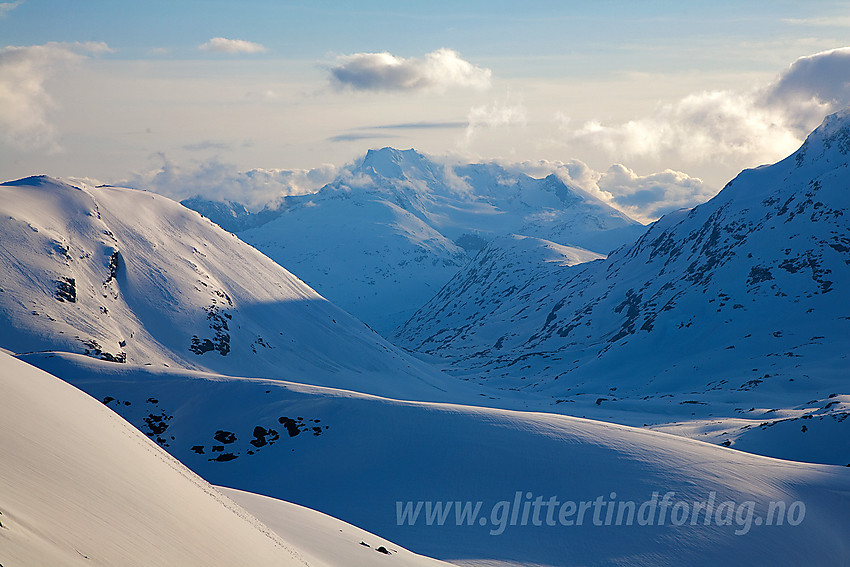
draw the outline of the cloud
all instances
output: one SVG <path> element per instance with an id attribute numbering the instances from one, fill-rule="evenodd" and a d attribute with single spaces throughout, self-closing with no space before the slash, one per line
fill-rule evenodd
<path id="1" fill-rule="evenodd" d="M 793 18 L 788 18 L 781 20 L 784 22 L 789 24 L 820 27 L 850 27 L 850 17 L 844 16 L 831 16 L 829 17 L 823 17 L 801 18 L 797 19 Z"/>
<path id="2" fill-rule="evenodd" d="M 683 172 L 667 169 L 663 171 L 642 175 L 621 164 L 614 164 L 605 171 L 597 171 L 578 159 L 573 159 L 565 162 L 558 160 L 542 160 L 515 162 L 495 162 L 509 172 L 525 174 L 535 178 L 542 178 L 553 173 L 570 186 L 584 191 L 641 222 L 651 222 L 670 212 L 683 208 L 690 208 L 706 201 L 716 194 L 718 190 Z"/>
<path id="3" fill-rule="evenodd" d="M 385 131 L 412 130 L 444 130 L 466 128 L 469 123 L 460 121 L 452 122 L 430 122 L 425 121 L 421 122 L 400 123 L 369 126 L 350 130 L 341 134 L 327 138 L 328 141 L 335 142 L 346 142 L 364 140 L 372 140 L 398 138 L 398 135 L 388 133 Z"/>
<path id="4" fill-rule="evenodd" d="M 245 94 L 246 99 L 254 102 L 265 103 L 275 102 L 280 99 L 280 95 L 272 89 L 264 89 L 262 90 L 254 91 L 250 91 Z"/>
<path id="5" fill-rule="evenodd" d="M 78 63 L 91 54 L 97 54 L 113 51 L 103 42 L 71 43 L 51 43 L 42 45 L 17 47 L 11 46 L 0 49 L 0 138 L 5 144 L 23 150 L 37 150 L 57 151 L 59 147 L 56 141 L 56 130 L 49 118 L 49 112 L 56 106 L 45 87 L 46 80 L 59 69 Z"/>
<path id="6" fill-rule="evenodd" d="M 369 91 L 444 91 L 450 88 L 488 89 L 490 85 L 491 71 L 473 64 L 461 58 L 458 53 L 449 49 L 443 48 L 427 54 L 423 59 L 397 57 L 387 52 L 377 53 L 357 53 L 340 57 L 335 65 L 329 69 L 332 83 L 336 88 Z"/>
<path id="7" fill-rule="evenodd" d="M 307 170 L 262 169 L 240 170 L 235 166 L 212 159 L 196 165 L 185 167 L 174 163 L 162 152 L 154 157 L 162 163 L 151 170 L 135 174 L 128 179 L 117 181 L 118 185 L 150 190 L 177 200 L 198 196 L 212 200 L 238 202 L 255 211 L 269 204 L 273 208 L 285 196 L 311 193 L 332 180 L 339 169 L 331 164 Z"/>
<path id="8" fill-rule="evenodd" d="M 0 3 L 0 19 L 5 17 L 13 10 L 22 4 L 23 4 L 23 0 L 18 0 L 14 2 L 6 2 Z"/>
<path id="9" fill-rule="evenodd" d="M 245 53 L 250 54 L 262 52 L 266 51 L 266 48 L 260 44 L 244 40 L 223 38 L 224 37 L 214 37 L 207 42 L 198 46 L 199 50 L 218 53 L 235 54 Z"/>
<path id="10" fill-rule="evenodd" d="M 388 124 L 369 127 L 368 129 L 389 129 L 393 130 L 400 129 L 411 129 L 415 130 L 424 129 L 451 129 L 466 128 L 469 122 L 457 121 L 452 122 L 416 122 L 392 124 Z"/>
<path id="11" fill-rule="evenodd" d="M 570 131 L 568 120 L 561 116 L 557 117 L 566 133 L 567 140 L 576 144 L 589 144 L 605 150 L 616 159 L 647 157 L 662 160 L 673 157 L 692 163 L 716 162 L 757 164 L 774 161 L 795 150 L 810 131 L 817 126 L 826 114 L 850 104 L 850 48 L 842 48 L 799 58 L 771 83 L 749 91 L 718 90 L 691 94 L 675 102 L 661 105 L 649 116 L 619 124 L 607 125 L 597 121 L 590 121 Z"/>
<path id="12" fill-rule="evenodd" d="M 374 133 L 365 133 L 353 132 L 351 133 L 345 133 L 327 138 L 328 141 L 333 142 L 347 142 L 365 140 L 377 140 L 382 139 L 397 138 L 398 136 L 390 134 L 373 132 Z"/>
<path id="13" fill-rule="evenodd" d="M 810 130 L 813 122 L 820 121 L 825 114 L 846 106 L 850 105 L 850 46 L 799 58 L 771 84 L 758 94 L 757 103 L 780 109 L 786 114 L 791 127 L 804 135 Z"/>
<path id="14" fill-rule="evenodd" d="M 611 195 L 610 202 L 634 218 L 645 222 L 656 219 L 669 212 L 683 208 L 690 208 L 711 198 L 717 191 L 704 184 L 701 179 L 692 177 L 685 173 L 668 169 L 657 173 L 641 176 L 624 165 L 614 164 L 605 172 L 601 174 L 595 182 L 600 191 Z"/>
<path id="15" fill-rule="evenodd" d="M 479 129 L 484 128 L 490 129 L 517 126 L 525 126 L 527 122 L 527 114 L 524 105 L 520 102 L 512 102 L 509 94 L 503 101 L 494 101 L 492 104 L 472 107 L 467 115 L 467 128 L 465 134 L 465 140 L 468 144 Z"/>
<path id="16" fill-rule="evenodd" d="M 715 161 L 725 164 L 740 159 L 762 163 L 794 151 L 801 141 L 799 135 L 789 124 L 787 118 L 782 110 L 757 105 L 752 95 L 725 91 L 714 91 L 690 95 L 675 103 L 660 106 L 651 116 L 608 127 L 596 121 L 588 122 L 570 135 L 574 142 L 592 144 L 605 150 L 616 159 L 647 157 L 663 160 L 673 157 L 692 163 Z"/>
<path id="17" fill-rule="evenodd" d="M 159 163 L 151 169 L 123 180 L 112 180 L 114 184 L 150 190 L 177 200 L 198 196 L 211 200 L 239 202 L 255 212 L 265 207 L 276 209 L 285 196 L 309 194 L 337 179 L 351 188 L 369 187 L 374 180 L 359 173 L 358 160 L 341 166 L 327 165 L 307 170 L 261 169 L 241 170 L 234 165 L 214 159 L 186 166 L 175 163 L 162 152 L 152 157 Z M 554 173 L 569 185 L 596 197 L 642 222 L 655 220 L 668 212 L 704 202 L 717 192 L 699 179 L 670 169 L 642 176 L 622 164 L 614 164 L 606 171 L 597 171 L 580 161 L 574 159 L 565 162 L 544 160 L 513 162 L 505 160 L 489 161 L 504 169 L 511 176 L 522 173 L 539 179 Z M 443 167 L 446 183 L 459 193 L 472 193 L 469 182 L 455 174 L 454 166 L 469 163 L 461 156 L 447 156 L 428 156 L 433 162 Z M 426 187 L 427 182 L 418 178 L 404 181 L 414 186 Z"/>
<path id="18" fill-rule="evenodd" d="M 218 150 L 227 151 L 232 150 L 234 146 L 232 143 L 228 142 L 213 140 L 204 140 L 199 142 L 183 145 L 182 149 L 189 151 L 195 151 Z"/>

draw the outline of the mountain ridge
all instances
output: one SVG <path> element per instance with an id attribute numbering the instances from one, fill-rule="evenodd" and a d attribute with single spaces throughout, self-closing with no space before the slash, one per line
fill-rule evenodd
<path id="1" fill-rule="evenodd" d="M 326 296 L 386 336 L 434 294 L 492 238 L 517 233 L 603 252 L 635 239 L 645 227 L 584 191 L 568 185 L 554 174 L 541 179 L 509 171 L 496 164 L 441 166 L 414 150 L 383 149 L 367 151 L 365 156 L 341 172 L 337 179 L 311 194 L 285 197 L 277 210 L 246 217 L 237 206 L 189 199 L 182 203 L 213 217 L 214 221 L 237 230 L 240 237 L 294 272 Z"/>
<path id="2" fill-rule="evenodd" d="M 554 403 L 580 402 L 582 394 L 599 401 L 587 414 L 629 419 L 616 407 L 639 407 L 643 400 L 660 400 L 666 396 L 715 409 L 728 404 L 725 415 L 742 417 L 770 399 L 775 415 L 765 414 L 764 426 L 778 424 L 781 412 L 788 447 L 802 455 L 810 427 L 797 419 L 826 418 L 824 444 L 846 429 L 847 408 L 827 401 L 843 392 L 850 341 L 850 307 L 840 299 L 850 293 L 850 194 L 847 190 L 850 167 L 850 114 L 843 112 L 826 119 L 797 152 L 774 165 L 744 171 L 707 203 L 660 218 L 632 245 L 618 249 L 603 260 L 563 268 L 538 261 L 530 281 L 516 267 L 528 252 L 503 241 L 484 251 L 395 334 L 396 343 L 462 378 L 503 389 L 551 395 Z M 732 420 L 726 428 L 710 433 L 715 442 L 735 443 L 738 436 L 767 435 L 766 428 Z M 510 293 L 492 281 L 510 282 L 515 274 L 521 283 Z M 848 447 L 841 441 L 831 459 L 847 459 Z M 703 431 L 712 430 L 707 408 Z M 758 447 L 742 438 L 741 446 Z M 783 451 L 775 442 L 772 451 Z"/>

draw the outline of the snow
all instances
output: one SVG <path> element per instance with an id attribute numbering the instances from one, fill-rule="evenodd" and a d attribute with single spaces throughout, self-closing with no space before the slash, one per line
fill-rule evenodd
<path id="1" fill-rule="evenodd" d="M 273 498 L 218 486 L 218 490 L 260 519 L 270 528 L 297 546 L 312 566 L 331 567 L 341 566 L 350 567 L 373 567 L 377 565 L 391 565 L 397 567 L 448 567 L 449 564 L 413 553 L 391 542 L 352 525 L 308 508 Z M 378 552 L 379 547 L 390 553 Z M 309 554 L 303 550 L 310 550 Z"/>
<path id="2" fill-rule="evenodd" d="M 846 385 L 850 277 L 847 175 L 850 158 L 850 115 L 839 112 L 813 133 L 799 151 L 776 165 L 745 171 L 707 204 L 663 217 L 632 244 L 608 252 L 567 238 L 582 233 L 591 238 L 644 229 L 555 179 L 512 176 L 494 165 L 469 165 L 445 171 L 414 151 L 378 150 L 317 194 L 288 200 L 278 218 L 251 230 L 319 272 L 389 327 L 427 292 L 434 294 L 392 338 L 417 357 L 388 342 L 255 249 L 196 213 L 153 193 L 38 177 L 0 184 L 0 381 L 0 564 L 206 564 L 427 565 L 595 565 L 840 564 L 850 556 L 850 467 L 850 406 Z M 654 502 L 667 512 L 667 521 L 613 523 L 598 516 Z M 230 203 L 218 211 L 247 226 L 256 220 Z M 787 514 L 782 525 L 767 525 L 777 502 Z M 206 483 L 220 486 L 268 526 Z M 464 520 L 454 514 L 480 504 L 479 514 Z M 447 521 L 428 521 L 439 503 Z M 693 514 L 674 524 L 676 509 Z M 292 219 L 311 224 L 309 236 Z M 483 246 L 465 267 L 468 251 Z"/>
<path id="3" fill-rule="evenodd" d="M 210 370 L 227 374 L 275 377 L 415 399 L 428 399 L 446 389 L 444 376 L 396 348 L 360 322 L 333 305 L 279 265 L 198 214 L 166 198 L 139 190 L 68 183 L 43 176 L 0 185 L 0 263 L 5 267 L 0 293 L 0 308 L 7 323 L 0 328 L 0 344 L 16 352 L 59 350 L 142 364 Z"/>
<path id="4" fill-rule="evenodd" d="M 97 401 L 56 378 L 15 359 L 0 352 L 0 455 L 0 565 L 139 565 L 307 565 L 296 550 Z"/>
<path id="5" fill-rule="evenodd" d="M 250 228 L 240 229 L 237 235 L 295 273 L 323 295 L 386 335 L 408 318 L 468 262 L 477 249 L 495 237 L 517 233 L 590 249 L 603 253 L 638 237 L 645 227 L 595 198 L 567 185 L 553 175 L 541 180 L 510 172 L 495 164 L 476 164 L 452 167 L 437 165 L 414 150 L 371 149 L 365 157 L 315 194 L 285 197 L 275 219 Z M 235 229 L 230 206 L 194 200 L 183 203 L 213 216 L 216 221 Z M 263 211 L 265 221 L 272 212 Z"/>
<path id="6" fill-rule="evenodd" d="M 653 431 L 558 415 L 436 403 L 399 401 L 345 391 L 259 379 L 243 379 L 149 367 L 128 367 L 76 355 L 34 354 L 24 358 L 52 371 L 100 399 L 112 398 L 107 404 L 144 431 L 150 432 L 145 416 L 165 415 L 168 428 L 162 435 L 173 455 L 212 483 L 285 500 L 323 512 L 388 539 L 416 553 L 455 563 L 562 565 L 715 565 L 733 558 L 741 564 L 836 564 L 850 553 L 845 531 L 850 522 L 850 468 L 776 460 Z M 513 501 L 517 492 L 566 501 L 591 501 L 601 497 L 642 503 L 654 493 L 674 492 L 676 501 L 703 502 L 714 492 L 717 502 L 753 503 L 755 515 L 766 517 L 770 501 L 803 502 L 806 516 L 800 525 L 756 525 L 755 516 L 750 524 L 675 526 L 593 525 L 589 516 L 583 526 L 508 526 L 499 536 L 490 511 L 499 501 Z M 482 501 L 486 525 L 455 525 L 454 512 L 444 525 L 398 525 L 396 502 Z M 284 418 L 297 422 L 299 434 L 289 437 Z M 257 427 L 261 427 L 265 444 L 255 443 Z M 247 504 L 263 519 L 272 515 Z"/>
<path id="7" fill-rule="evenodd" d="M 490 244 L 397 332 L 393 341 L 454 375 L 504 391 L 519 390 L 528 400 L 537 395 L 550 397 L 550 410 L 657 428 L 786 458 L 841 464 L 850 464 L 849 413 L 843 404 L 831 404 L 829 395 L 845 393 L 850 341 L 850 278 L 847 173 L 850 130 L 846 115 L 829 117 L 795 154 L 777 164 L 743 172 L 712 200 L 693 209 L 662 217 L 634 244 L 614 251 L 605 259 L 567 267 L 547 260 L 550 251 L 543 245 L 529 248 L 532 241 L 500 240 Z"/>

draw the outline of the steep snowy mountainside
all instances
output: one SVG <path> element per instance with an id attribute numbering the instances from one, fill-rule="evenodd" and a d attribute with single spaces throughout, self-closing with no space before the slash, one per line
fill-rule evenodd
<path id="1" fill-rule="evenodd" d="M 445 389 L 446 378 L 396 348 L 262 254 L 196 213 L 166 198 L 151 193 L 125 188 L 75 185 L 43 176 L 0 184 L 0 263 L 4 275 L 0 287 L 0 310 L 4 323 L 0 332 L 0 345 L 15 352 L 55 350 L 82 353 L 112 361 L 206 369 L 227 374 L 252 374 L 416 399 L 429 398 Z"/>
<path id="2" fill-rule="evenodd" d="M 158 447 L 129 424 L 99 402 L 58 379 L 0 351 L 0 536 L 0 561 L 1 565 L 126 566 L 173 565 L 189 566 L 230 565 L 306 565 L 297 550 Z"/>
<path id="3" fill-rule="evenodd" d="M 441 354 L 438 347 L 477 333 L 487 335 L 486 342 L 497 350 L 507 329 L 493 325 L 476 328 L 490 317 L 499 317 L 505 302 L 514 307 L 524 304 L 513 316 L 513 321 L 521 322 L 544 307 L 533 304 L 530 299 L 551 281 L 558 281 L 572 274 L 570 267 L 605 258 L 599 254 L 578 248 L 566 247 L 541 239 L 515 235 L 494 239 L 455 277 L 447 284 L 400 330 L 398 340 L 407 342 L 414 326 L 420 319 L 427 321 L 420 330 L 424 336 L 429 330 L 433 335 L 425 336 L 421 343 L 428 348 L 420 348 L 419 354 Z M 465 354 L 471 359 L 481 356 L 476 352 L 469 351 Z"/>
<path id="4" fill-rule="evenodd" d="M 422 554 L 461 564 L 476 565 L 715 565 L 725 563 L 785 565 L 839 565 L 850 553 L 846 536 L 850 523 L 850 468 L 803 464 L 766 458 L 661 433 L 564 416 L 443 404 L 404 402 L 331 389 L 258 379 L 238 379 L 172 369 L 111 364 L 78 355 L 26 355 L 26 360 L 50 369 L 105 403 L 151 436 L 163 436 L 171 453 L 212 483 L 286 500 L 327 513 Z M 626 514 L 617 526 L 616 515 L 605 525 L 609 502 L 641 504 L 655 516 L 651 524 Z M 592 505 L 580 525 L 566 502 L 593 502 L 601 497 L 602 508 L 594 522 Z M 531 504 L 538 499 L 544 504 L 554 497 L 551 525 L 544 505 L 535 522 Z M 767 520 L 772 501 L 783 514 L 783 525 Z M 708 525 L 695 504 L 713 502 Z M 661 498 L 670 492 L 662 526 Z M 696 515 L 682 518 L 683 505 Z M 681 525 L 672 524 L 674 506 Z M 392 561 L 403 553 L 377 559 Z M 566 521 L 559 520 L 564 505 Z"/>
<path id="5" fill-rule="evenodd" d="M 636 239 L 645 227 L 592 196 L 567 185 L 553 174 L 541 180 L 510 172 L 494 163 L 452 167 L 437 165 L 414 150 L 371 149 L 365 157 L 315 194 L 286 197 L 273 220 L 238 232 L 239 236 L 297 274 L 323 295 L 386 335 L 435 294 L 478 250 L 494 237 L 517 233 L 606 253 L 611 249 Z M 215 212 L 220 205 L 195 201 L 186 204 L 231 226 L 230 213 Z"/>
<path id="6" fill-rule="evenodd" d="M 380 332 L 386 333 L 406 318 L 430 297 L 467 262 L 467 257 L 463 249 L 396 203 L 381 197 L 343 194 L 322 201 L 320 205 L 307 201 L 301 205 L 290 204 L 286 213 L 261 227 L 240 232 L 239 236 L 278 262 L 289 267 L 303 279 L 321 290 L 322 294 L 363 320 Z"/>
<path id="7" fill-rule="evenodd" d="M 396 343 L 443 363 L 451 373 L 507 388 L 539 391 L 562 397 L 582 392 L 605 394 L 616 389 L 615 397 L 642 397 L 680 392 L 705 393 L 715 389 L 753 392 L 754 397 L 771 389 L 794 394 L 797 405 L 817 395 L 846 391 L 847 356 L 850 351 L 850 304 L 844 299 L 850 292 L 850 169 L 850 116 L 845 112 L 827 118 L 797 153 L 774 165 L 743 172 L 708 203 L 662 217 L 632 246 L 621 248 L 603 260 L 566 268 L 543 263 L 533 282 L 525 281 L 523 272 L 516 272 L 517 290 L 505 295 L 500 287 L 490 289 L 485 278 L 511 280 L 524 249 L 498 242 L 458 274 L 445 290 L 408 321 L 396 336 Z"/>

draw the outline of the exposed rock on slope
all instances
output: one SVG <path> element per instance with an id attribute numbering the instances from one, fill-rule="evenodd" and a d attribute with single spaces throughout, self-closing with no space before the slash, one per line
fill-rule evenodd
<path id="1" fill-rule="evenodd" d="M 850 267 L 850 141 L 850 117 L 847 112 L 828 117 L 795 154 L 772 166 L 744 171 L 712 200 L 691 210 L 669 214 L 653 225 L 634 245 L 617 250 L 604 260 L 567 268 L 541 261 L 534 272 L 516 270 L 529 254 L 523 241 L 497 243 L 487 249 L 399 330 L 397 343 L 441 361 L 455 375 L 481 379 L 506 388 L 528 388 L 562 395 L 576 388 L 604 390 L 615 386 L 619 395 L 731 389 L 777 388 L 805 394 L 844 381 L 850 347 Z M 493 280 L 510 281 L 517 288 L 490 285 Z"/>
<path id="2" fill-rule="evenodd" d="M 444 378 L 423 364 L 407 356 L 261 253 L 197 214 L 162 196 L 131 189 L 74 185 L 44 176 L 0 184 L 0 266 L 4 275 L 0 285 L 0 346 L 19 352 L 54 350 L 82 353 L 105 360 L 212 370 L 227 374 L 253 374 L 418 399 L 442 391 Z"/>

